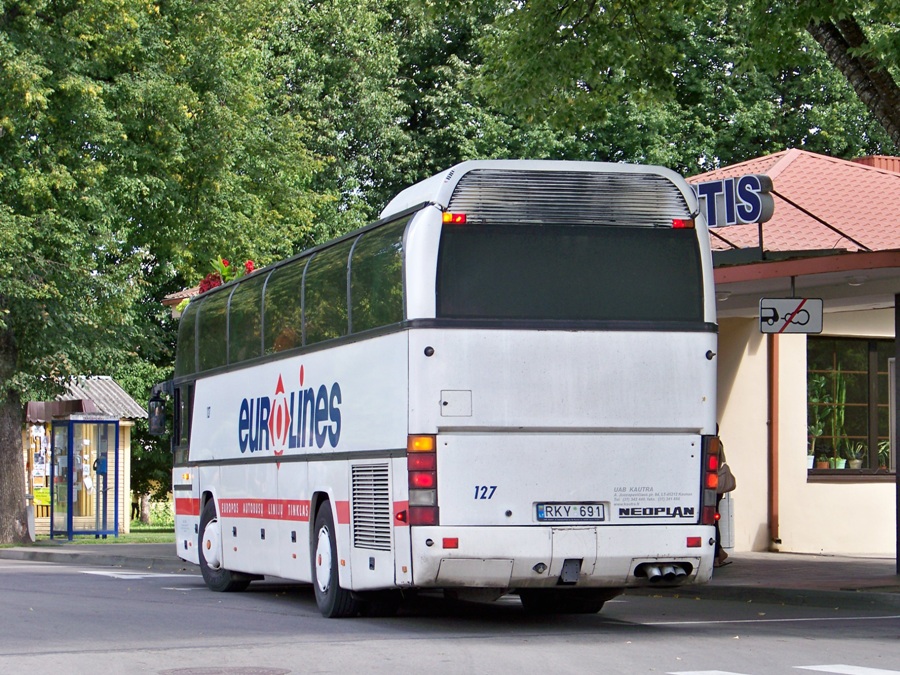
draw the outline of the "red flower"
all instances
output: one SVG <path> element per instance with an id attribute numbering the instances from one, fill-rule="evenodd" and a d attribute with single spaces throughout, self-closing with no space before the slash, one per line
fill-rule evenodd
<path id="1" fill-rule="evenodd" d="M 222 284 L 222 279 L 218 272 L 211 272 L 205 276 L 199 285 L 198 293 L 203 293 Z"/>
<path id="2" fill-rule="evenodd" d="M 224 267 L 228 267 L 230 263 L 229 262 L 228 260 L 224 259 L 223 258 L 222 263 Z"/>
<path id="3" fill-rule="evenodd" d="M 251 260 L 247 260 L 244 265 L 245 271 L 248 274 L 252 273 L 255 269 L 255 265 L 253 261 Z"/>

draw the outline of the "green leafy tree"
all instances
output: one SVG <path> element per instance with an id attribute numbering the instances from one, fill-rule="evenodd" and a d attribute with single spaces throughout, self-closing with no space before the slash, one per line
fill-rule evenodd
<path id="1" fill-rule="evenodd" d="M 52 396 L 69 376 L 116 372 L 138 361 L 170 365 L 173 327 L 158 302 L 161 296 L 196 278 L 227 241 L 230 255 L 265 262 L 289 254 L 309 229 L 319 200 L 310 182 L 317 164 L 304 145 L 308 130 L 302 119 L 278 109 L 263 68 L 266 53 L 263 31 L 276 6 L 263 0 L 220 2 L 101 0 L 67 3 L 50 0 L 0 1 L 0 543 L 21 539 L 25 505 L 21 437 L 24 400 Z"/>
<path id="2" fill-rule="evenodd" d="M 484 61 L 480 41 L 492 34 L 491 24 L 507 3 L 496 0 L 483 0 L 461 3 L 450 0 L 435 0 L 427 3 L 398 3 L 392 11 L 397 27 L 397 40 L 401 65 L 399 73 L 404 128 L 407 140 L 407 161 L 402 167 L 399 179 L 381 199 L 387 200 L 402 188 L 463 160 L 494 158 L 561 158 L 573 155 L 572 136 L 564 130 L 555 129 L 545 122 L 538 122 L 511 113 L 494 104 L 479 87 L 479 73 Z"/>
<path id="3" fill-rule="evenodd" d="M 280 6 L 265 39 L 268 50 L 267 73 L 277 88 L 274 94 L 279 109 L 285 114 L 307 121 L 312 131 L 305 145 L 323 162 L 314 182 L 317 193 L 328 196 L 330 201 L 322 202 L 317 213 L 317 226 L 303 242 L 306 246 L 319 242 L 372 219 L 380 206 L 374 196 L 386 182 L 390 184 L 405 154 L 405 137 L 397 121 L 402 112 L 398 84 L 398 53 L 391 13 L 377 0 L 331 0 L 324 2 L 290 0 Z"/>
<path id="4" fill-rule="evenodd" d="M 705 2 L 693 3 L 665 2 L 649 8 L 624 0 L 601 4 L 592 0 L 561 2 L 532 0 L 498 16 L 491 35 L 482 42 L 485 54 L 483 86 L 492 99 L 535 120 L 548 120 L 599 146 L 615 144 L 620 159 L 658 162 L 695 171 L 796 145 L 843 156 L 892 150 L 898 141 L 884 121 L 850 84 L 844 73 L 829 65 L 829 57 L 811 39 L 814 21 L 826 22 L 839 11 L 830 3 L 777 3 Z M 882 75 L 889 75 L 897 60 L 879 39 Z M 890 21 L 886 16 L 880 26 L 872 25 L 870 35 L 881 36 Z M 860 15 L 877 16 L 869 5 Z"/>

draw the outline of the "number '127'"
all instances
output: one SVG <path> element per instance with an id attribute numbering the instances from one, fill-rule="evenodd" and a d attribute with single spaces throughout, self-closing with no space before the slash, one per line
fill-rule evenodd
<path id="1" fill-rule="evenodd" d="M 490 486 L 482 486 L 476 485 L 475 490 L 474 499 L 492 499 L 497 487 L 496 485 Z"/>

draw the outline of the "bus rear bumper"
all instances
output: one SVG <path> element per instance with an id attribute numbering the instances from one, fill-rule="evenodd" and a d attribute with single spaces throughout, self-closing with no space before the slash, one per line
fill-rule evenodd
<path id="1" fill-rule="evenodd" d="M 683 526 L 600 527 L 414 527 L 411 532 L 413 586 L 423 588 L 537 588 L 563 586 L 622 588 L 658 585 L 690 585 L 708 582 L 713 570 L 715 533 L 713 527 L 697 525 Z"/>

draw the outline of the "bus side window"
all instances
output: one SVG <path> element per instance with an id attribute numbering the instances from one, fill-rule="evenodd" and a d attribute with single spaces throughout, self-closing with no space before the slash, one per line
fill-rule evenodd
<path id="1" fill-rule="evenodd" d="M 353 249 L 350 272 L 351 282 L 351 328 L 353 333 L 401 322 L 404 308 L 402 266 L 403 258 L 402 239 L 409 217 L 399 221 L 364 233 Z"/>
<path id="2" fill-rule="evenodd" d="M 191 416 L 193 400 L 194 386 L 192 385 L 184 385 L 179 388 L 178 412 L 179 420 L 179 435 L 180 445 L 184 446 L 189 445 L 191 424 Z"/>
<path id="3" fill-rule="evenodd" d="M 242 282 L 233 292 L 229 310 L 229 336 L 228 359 L 229 364 L 234 364 L 261 356 L 261 335 L 262 289 L 267 277 L 265 274 L 259 274 Z"/>
<path id="4" fill-rule="evenodd" d="M 172 441 L 173 447 L 178 447 L 182 445 L 181 426 L 181 419 L 182 415 L 181 406 L 181 399 L 182 389 L 179 387 L 174 390 L 174 398 L 173 423 L 172 427 L 173 431 L 173 437 Z"/>
<path id="5" fill-rule="evenodd" d="M 226 365 L 227 359 L 227 305 L 230 294 L 229 292 L 219 292 L 206 298 L 200 308 L 198 316 L 199 325 L 198 340 L 198 372 Z"/>
<path id="6" fill-rule="evenodd" d="M 176 377 L 192 375 L 196 372 L 196 322 L 199 308 L 203 304 L 203 300 L 192 300 L 188 305 L 181 318 L 179 324 L 175 371 Z"/>
<path id="7" fill-rule="evenodd" d="M 347 294 L 347 260 L 353 240 L 348 240 L 338 245 L 318 253 L 309 264 L 304 286 L 304 312 L 306 345 L 343 336 L 348 334 Z"/>
<path id="8" fill-rule="evenodd" d="M 303 273 L 310 259 L 306 257 L 272 271 L 265 288 L 264 317 L 265 334 L 264 341 L 264 353 L 268 354 L 302 346 L 302 291 Z"/>

